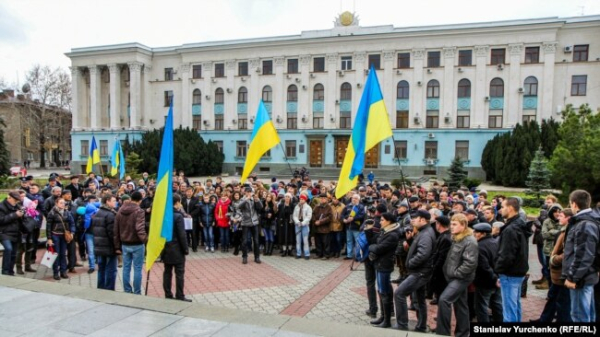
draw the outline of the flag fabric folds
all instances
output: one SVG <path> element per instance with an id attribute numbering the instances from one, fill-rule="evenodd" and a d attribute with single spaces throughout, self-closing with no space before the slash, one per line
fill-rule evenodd
<path id="1" fill-rule="evenodd" d="M 365 163 L 365 156 L 368 151 L 385 139 L 392 136 L 392 130 L 375 69 L 371 67 L 364 89 L 356 116 L 353 130 L 348 145 L 336 189 L 336 198 L 340 198 L 357 185 L 358 175 L 362 173 Z"/>
<path id="2" fill-rule="evenodd" d="M 278 134 L 271 119 L 270 118 L 262 100 L 260 101 L 255 121 L 254 128 L 251 136 L 249 148 L 247 153 L 242 176 L 241 179 L 241 183 L 244 183 L 262 156 L 270 149 L 277 145 L 280 141 Z"/>
<path id="3" fill-rule="evenodd" d="M 93 165 L 100 163 L 100 157 L 98 148 L 95 140 L 95 136 L 93 136 L 89 151 L 88 156 L 86 171 L 87 175 L 93 171 Z"/>
<path id="4" fill-rule="evenodd" d="M 111 158 L 111 175 L 114 176 L 119 172 L 119 179 L 122 180 L 125 175 L 125 163 L 123 151 L 121 147 L 121 143 L 119 139 L 115 137 L 115 144 Z"/>
<path id="5" fill-rule="evenodd" d="M 174 144 L 173 135 L 173 103 L 171 99 L 171 104 L 169 110 L 163 135 L 158 171 L 156 189 L 151 212 L 150 225 L 150 231 L 147 244 L 146 265 L 146 270 L 150 271 L 154 263 L 161 253 L 166 243 L 172 240 L 173 226 L 172 178 L 173 172 L 173 148 Z"/>

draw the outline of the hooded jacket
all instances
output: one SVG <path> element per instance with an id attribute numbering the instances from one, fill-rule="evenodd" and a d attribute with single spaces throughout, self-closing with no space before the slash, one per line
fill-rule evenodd
<path id="1" fill-rule="evenodd" d="M 570 218 L 566 236 L 564 251 L 562 270 L 562 278 L 575 283 L 578 289 L 586 285 L 595 285 L 598 281 L 598 269 L 597 257 L 600 252 L 600 209 L 588 209 L 580 211 L 575 215 Z"/>
<path id="2" fill-rule="evenodd" d="M 146 243 L 147 239 L 147 233 L 145 227 L 145 212 L 139 205 L 133 202 L 128 202 L 121 207 L 118 212 L 115 219 L 115 243 L 116 249 L 120 249 L 121 245 L 138 245 Z"/>
<path id="3" fill-rule="evenodd" d="M 444 265 L 444 274 L 447 280 L 450 281 L 454 279 L 462 280 L 470 282 L 474 280 L 478 263 L 478 248 L 477 241 L 473 235 L 473 230 L 468 227 L 463 232 L 453 236 L 453 241 Z"/>
<path id="4" fill-rule="evenodd" d="M 543 252 L 545 256 L 550 256 L 557 238 L 560 233 L 561 227 L 556 217 L 557 213 L 563 209 L 560 204 L 553 204 L 548 211 L 548 218 L 543 221 L 541 233 L 543 238 Z"/>
<path id="5" fill-rule="evenodd" d="M 496 273 L 514 277 L 520 277 L 525 276 L 529 269 L 528 261 L 529 253 L 528 239 L 532 234 L 531 228 L 528 227 L 519 213 L 512 218 L 506 220 L 505 225 L 501 227 L 498 243 L 498 258 L 496 262 Z"/>

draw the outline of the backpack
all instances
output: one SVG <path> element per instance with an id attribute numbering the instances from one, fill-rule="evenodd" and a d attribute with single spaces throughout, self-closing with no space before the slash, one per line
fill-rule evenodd
<path id="1" fill-rule="evenodd" d="M 361 231 L 358 236 L 356 240 L 354 256 L 356 261 L 362 262 L 368 258 L 369 254 L 369 243 L 365 232 Z"/>

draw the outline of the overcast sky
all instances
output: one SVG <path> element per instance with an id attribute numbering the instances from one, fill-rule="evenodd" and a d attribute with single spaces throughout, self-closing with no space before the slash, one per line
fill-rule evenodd
<path id="1" fill-rule="evenodd" d="M 63 54 L 72 48 L 135 42 L 139 42 L 150 47 L 162 47 L 203 41 L 299 34 L 304 30 L 327 29 L 332 28 L 334 18 L 344 10 L 354 11 L 360 17 L 360 26 L 391 25 L 398 27 L 507 20 L 524 18 L 563 17 L 600 14 L 600 0 L 506 0 L 498 2 L 475 0 L 423 0 L 419 1 L 383 0 L 172 0 L 163 1 L 145 0 L 105 0 L 101 1 L 79 0 L 0 0 L 0 78 L 10 83 L 17 81 L 23 85 L 26 70 L 36 63 L 64 67 L 67 71 L 71 61 Z"/>

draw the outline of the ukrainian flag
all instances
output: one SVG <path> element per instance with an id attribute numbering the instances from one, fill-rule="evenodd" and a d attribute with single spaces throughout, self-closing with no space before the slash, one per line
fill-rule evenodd
<path id="1" fill-rule="evenodd" d="M 118 170 L 120 172 L 119 179 L 122 180 L 125 174 L 125 162 L 120 140 L 117 138 L 115 138 L 115 144 L 112 155 L 111 160 L 111 175 L 114 176 L 116 175 Z"/>
<path id="2" fill-rule="evenodd" d="M 336 189 L 336 198 L 340 198 L 355 187 L 357 185 L 358 175 L 363 172 L 365 161 L 365 153 L 385 139 L 392 136 L 392 131 L 387 111 L 384 103 L 382 94 L 375 69 L 371 67 L 356 116 L 354 126 L 347 149 Z"/>
<path id="3" fill-rule="evenodd" d="M 89 152 L 88 157 L 86 171 L 88 174 L 93 171 L 93 165 L 100 163 L 100 157 L 98 148 L 95 140 L 95 136 L 92 136 L 92 141 Z"/>
<path id="4" fill-rule="evenodd" d="M 262 156 L 270 149 L 277 145 L 280 141 L 278 134 L 270 118 L 262 100 L 261 99 L 258 109 L 247 155 L 241 180 L 241 183 L 244 183 Z"/>
<path id="5" fill-rule="evenodd" d="M 165 243 L 172 240 L 173 226 L 172 178 L 173 172 L 173 99 L 171 102 L 164 130 L 158 170 L 156 189 L 152 207 L 150 223 L 150 231 L 147 245 L 146 264 L 146 270 L 150 271 L 154 263 L 161 253 L 164 247 Z"/>

